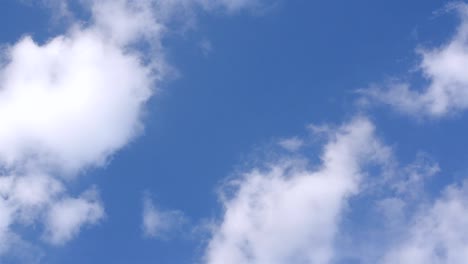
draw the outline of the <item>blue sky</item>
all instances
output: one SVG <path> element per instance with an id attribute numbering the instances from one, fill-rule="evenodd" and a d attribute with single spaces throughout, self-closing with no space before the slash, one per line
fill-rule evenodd
<path id="1" fill-rule="evenodd" d="M 468 99 L 468 4 L 461 2 L 393 1 L 148 0 L 46 1 L 8 0 L 0 2 L 0 21 L 4 26 L 0 36 L 0 249 L 0 263 L 190 263 L 211 264 L 250 263 L 255 264 L 310 263 L 464 263 L 468 250 L 467 236 L 468 203 L 466 138 Z"/>

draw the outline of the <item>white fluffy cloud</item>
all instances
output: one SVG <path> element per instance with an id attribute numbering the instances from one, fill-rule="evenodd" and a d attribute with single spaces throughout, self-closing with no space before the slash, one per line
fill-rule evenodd
<path id="1" fill-rule="evenodd" d="M 13 240 L 20 241 L 20 234 L 15 233 L 15 225 L 39 225 L 43 226 L 43 239 L 51 244 L 62 245 L 78 234 L 82 227 L 97 223 L 105 214 L 96 189 L 92 188 L 75 198 L 68 194 L 66 185 L 84 170 L 105 165 L 111 156 L 142 132 L 143 126 L 141 117 L 144 107 L 168 69 L 161 41 L 171 22 L 182 14 L 190 14 L 196 7 L 236 10 L 249 6 L 248 2 L 240 1 L 116 0 L 79 1 L 90 14 L 89 22 L 75 21 L 67 1 L 43 0 L 59 14 L 71 18 L 69 29 L 61 35 L 49 39 L 44 43 L 37 43 L 29 36 L 24 37 L 16 43 L 1 50 L 0 75 L 0 172 L 0 252 L 11 250 Z M 160 227 L 150 209 L 149 216 L 150 234 L 156 232 L 151 230 Z"/>
<path id="2" fill-rule="evenodd" d="M 428 81 L 428 85 L 422 89 L 412 89 L 410 84 L 405 82 L 397 82 L 384 89 L 371 89 L 364 92 L 371 98 L 394 107 L 399 111 L 416 116 L 440 117 L 468 109 L 468 9 L 468 4 L 459 2 L 455 5 L 451 5 L 459 14 L 461 21 L 456 33 L 445 45 L 431 49 L 420 49 L 418 52 L 422 58 L 419 68 L 424 76 Z"/>
<path id="3" fill-rule="evenodd" d="M 2 125 L 0 132 L 0 163 L 2 174 L 0 178 L 0 190 L 2 207 L 0 237 L 4 237 L 13 232 L 12 227 L 17 224 L 25 225 L 43 223 L 45 240 L 53 244 L 62 244 L 73 238 L 84 224 L 95 224 L 103 217 L 104 211 L 101 203 L 93 190 L 87 191 L 79 198 L 72 198 L 67 194 L 65 184 L 73 176 L 78 175 L 82 170 L 105 164 L 110 155 L 125 145 L 142 130 L 141 113 L 145 103 L 153 92 L 156 79 L 161 78 L 157 65 L 163 65 L 163 61 L 158 62 L 157 54 L 152 54 L 154 60 L 144 64 L 142 56 L 129 45 L 157 34 L 158 23 L 149 15 L 152 11 L 139 6 L 134 6 L 128 1 L 103 1 L 93 1 L 91 8 L 93 20 L 88 26 L 74 25 L 64 34 L 51 39 L 43 44 L 35 43 L 28 35 L 2 52 L 4 60 L 0 69 L 0 121 Z M 115 13 L 114 20 L 107 20 L 111 12 Z"/>
<path id="4" fill-rule="evenodd" d="M 232 183 L 235 187 L 234 193 L 225 193 L 226 197 L 223 198 L 224 212 L 221 222 L 214 227 L 213 234 L 205 253 L 205 261 L 210 264 L 225 263 L 270 263 L 330 263 L 334 256 L 334 243 L 343 211 L 347 206 L 348 199 L 359 192 L 361 183 L 365 179 L 367 166 L 374 164 L 384 165 L 390 156 L 389 148 L 381 144 L 374 134 L 374 128 L 370 121 L 364 118 L 358 118 L 329 134 L 329 142 L 325 145 L 322 156 L 322 164 L 316 168 L 310 168 L 306 161 L 286 160 L 268 165 L 266 169 L 254 169 Z"/>
<path id="5" fill-rule="evenodd" d="M 395 263 L 436 264 L 451 263 L 460 264 L 466 262 L 468 249 L 468 183 L 448 185 L 439 197 L 430 194 L 425 186 L 440 170 L 438 165 L 425 155 L 419 155 L 414 163 L 401 168 L 395 166 L 391 150 L 376 139 L 372 125 L 367 119 L 356 119 L 333 132 L 331 128 L 327 129 L 329 140 L 323 151 L 320 165 L 311 167 L 306 160 L 294 160 L 288 158 L 267 165 L 263 168 L 256 168 L 229 182 L 221 196 L 224 211 L 221 220 L 214 225 L 204 256 L 204 263 L 261 263 L 377 263 L 386 264 Z M 379 177 L 375 177 L 377 172 L 375 166 L 380 166 Z"/>
<path id="6" fill-rule="evenodd" d="M 329 134 L 329 141 L 324 148 L 320 165 L 312 168 L 307 160 L 285 159 L 267 164 L 264 168 L 256 168 L 229 182 L 221 197 L 223 212 L 220 220 L 214 224 L 211 236 L 204 254 L 204 262 L 208 264 L 227 263 L 275 264 L 290 263 L 411 263 L 420 264 L 465 263 L 468 256 L 468 183 L 447 186 L 440 197 L 436 197 L 424 187 L 427 181 L 440 170 L 438 165 L 428 159 L 419 157 L 414 163 L 402 168 L 393 163 L 390 151 L 375 138 L 372 124 L 367 119 L 357 119 L 336 131 L 328 126 L 321 127 L 311 126 L 312 132 Z M 458 3 L 449 7 L 459 12 L 461 21 L 456 33 L 447 43 L 436 48 L 418 50 L 421 56 L 420 70 L 428 82 L 422 89 L 415 89 L 408 83 L 400 82 L 384 89 L 378 88 L 365 91 L 368 97 L 393 106 L 399 111 L 419 117 L 442 117 L 468 109 L 468 4 Z M 297 150 L 303 143 L 295 137 L 278 142 L 286 149 Z M 376 166 L 383 166 L 382 177 L 367 177 L 376 173 Z"/>
<path id="7" fill-rule="evenodd" d="M 329 139 L 323 150 L 320 166 L 311 166 L 307 160 L 286 158 L 253 169 L 228 182 L 221 194 L 223 209 L 222 217 L 214 224 L 209 242 L 205 250 L 204 263 L 210 264 L 225 263 L 277 264 L 290 263 L 411 263 L 420 264 L 465 263 L 468 256 L 468 234 L 465 230 L 468 223 L 468 183 L 448 186 L 439 198 L 431 198 L 425 186 L 440 170 L 438 165 L 425 155 L 419 155 L 415 162 L 403 167 L 398 167 L 390 148 L 381 143 L 375 135 L 372 123 L 365 118 L 358 118 L 336 130 L 329 127 L 326 131 Z"/>
<path id="8" fill-rule="evenodd" d="M 108 156 L 127 143 L 141 129 L 140 116 L 142 106 L 152 93 L 152 83 L 151 70 L 144 66 L 136 55 L 127 52 L 100 34 L 89 30 L 80 30 L 54 39 L 42 46 L 35 44 L 28 36 L 8 50 L 8 62 L 1 72 L 0 117 L 4 126 L 0 133 L 0 161 L 7 169 L 20 167 L 27 169 L 56 170 L 73 174 L 86 167 L 103 164 Z"/>

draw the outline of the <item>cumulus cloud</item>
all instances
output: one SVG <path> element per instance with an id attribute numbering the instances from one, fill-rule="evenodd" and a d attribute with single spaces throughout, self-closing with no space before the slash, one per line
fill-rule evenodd
<path id="1" fill-rule="evenodd" d="M 179 231 L 186 221 L 184 214 L 180 211 L 175 210 L 167 211 L 159 209 L 155 206 L 149 194 L 145 194 L 143 200 L 142 227 L 143 235 L 148 238 L 166 239 L 174 232 Z"/>
<path id="2" fill-rule="evenodd" d="M 12 237 L 17 237 L 13 227 L 18 224 L 29 225 L 39 222 L 44 225 L 44 239 L 53 244 L 62 244 L 73 238 L 83 226 L 96 223 L 103 217 L 104 211 L 95 189 L 86 192 L 78 198 L 72 198 L 67 193 L 65 185 L 70 178 L 81 173 L 85 169 L 104 165 L 110 156 L 129 142 L 142 131 L 141 115 L 145 103 L 154 92 L 154 86 L 164 75 L 165 64 L 162 54 L 158 51 L 163 26 L 157 16 L 150 1 L 102 1 L 87 2 L 92 17 L 88 24 L 75 23 L 62 35 L 53 38 L 41 45 L 28 36 L 2 51 L 0 73 L 0 119 L 2 126 L 0 133 L 0 165 L 1 169 L 0 186 L 0 245 L 7 250 Z M 132 47 L 140 41 L 150 41 L 150 54 L 144 59 L 141 53 Z M 64 9 L 66 5 L 61 3 L 60 8 Z"/>
<path id="3" fill-rule="evenodd" d="M 79 2 L 89 14 L 89 21 L 78 21 L 67 1 L 43 0 L 42 3 L 53 9 L 58 16 L 69 18 L 69 28 L 62 34 L 39 43 L 27 35 L 14 44 L 1 50 L 0 59 L 0 146 L 0 245 L 5 253 L 12 247 L 10 240 L 21 241 L 21 235 L 15 232 L 15 226 L 42 224 L 43 240 L 55 245 L 62 245 L 76 236 L 83 227 L 98 223 L 105 213 L 96 188 L 92 188 L 75 198 L 67 193 L 67 184 L 86 170 L 105 165 L 113 154 L 141 134 L 143 129 L 142 114 L 146 103 L 170 70 L 164 59 L 162 40 L 172 23 L 182 20 L 190 21 L 197 9 L 213 10 L 222 9 L 233 11 L 249 7 L 252 1 L 226 0 L 194 0 L 190 1 L 170 0 L 99 0 L 95 1 L 85 0 Z M 172 212 L 159 212 L 150 204 L 146 204 L 148 235 L 158 235 L 175 216 Z"/>
<path id="4" fill-rule="evenodd" d="M 222 214 L 212 227 L 212 232 L 203 256 L 206 264 L 229 263 L 383 263 L 427 263 L 431 264 L 452 263 L 465 263 L 468 256 L 468 234 L 465 230 L 468 223 L 468 183 L 449 185 L 438 198 L 426 188 L 426 183 L 441 170 L 436 163 L 424 156 L 418 156 L 414 163 L 401 167 L 394 163 L 391 151 L 375 137 L 373 124 L 364 118 L 358 118 L 336 130 L 328 126 L 310 126 L 311 131 L 318 135 L 327 135 L 328 141 L 323 150 L 320 164 L 312 167 L 308 158 L 300 159 L 289 156 L 243 173 L 229 182 L 221 192 Z M 419 117 L 442 117 L 466 110 L 468 105 L 468 4 L 458 3 L 449 7 L 458 11 L 461 21 L 455 35 L 446 43 L 438 48 L 417 50 L 422 58 L 419 67 L 428 84 L 420 89 L 416 89 L 406 82 L 395 83 L 385 88 L 368 89 L 364 93 L 370 98 L 395 107 L 399 111 Z M 303 144 L 297 137 L 279 141 L 280 146 L 296 152 Z"/>
<path id="5" fill-rule="evenodd" d="M 91 6 L 92 22 L 85 26 L 77 23 L 62 35 L 52 38 L 43 44 L 35 43 L 29 35 L 3 50 L 0 72 L 0 119 L 2 126 L 0 133 L 0 164 L 1 168 L 0 189 L 2 207 L 0 237 L 3 238 L 14 231 L 13 225 L 21 224 L 26 225 L 42 223 L 44 227 L 44 240 L 59 245 L 73 238 L 84 225 L 96 223 L 104 214 L 101 202 L 97 198 L 96 190 L 88 190 L 78 198 L 71 198 L 66 191 L 66 183 L 85 169 L 104 165 L 110 156 L 129 142 L 142 131 L 141 113 L 145 103 L 152 94 L 157 80 L 161 78 L 164 61 L 154 54 L 154 59 L 144 61 L 140 53 L 131 47 L 138 41 L 153 40 L 152 36 L 157 35 L 158 24 L 150 15 L 152 11 L 128 1 L 103 1 L 93 1 Z M 106 20 L 105 14 L 115 13 L 114 20 Z"/>
<path id="6" fill-rule="evenodd" d="M 455 9 L 459 15 L 461 21 L 455 34 L 448 42 L 439 47 L 428 49 L 419 49 L 418 52 L 422 58 L 419 67 L 423 77 L 427 79 L 428 85 L 419 89 L 412 88 L 410 83 L 404 82 L 395 82 L 388 87 L 384 88 L 374 88 L 366 90 L 364 93 L 372 99 L 391 106 L 401 112 L 420 117 L 441 117 L 459 112 L 468 109 L 468 18 L 468 4 L 460 3 L 449 5 L 450 9 Z"/>
<path id="7" fill-rule="evenodd" d="M 80 1 L 90 15 L 86 22 L 76 20 L 66 1 L 45 0 L 41 2 L 54 9 L 59 16 L 70 19 L 69 28 L 61 35 L 49 39 L 44 43 L 37 43 L 29 36 L 24 37 L 16 43 L 1 50 L 0 63 L 0 147 L 0 253 L 11 252 L 15 246 L 27 244 L 16 231 L 16 226 L 42 225 L 44 241 L 56 245 L 62 245 L 76 236 L 83 227 L 98 223 L 105 213 L 96 188 L 91 188 L 76 198 L 67 193 L 67 185 L 85 170 L 105 165 L 113 154 L 137 137 L 143 131 L 142 114 L 145 104 L 154 93 L 159 81 L 163 80 L 169 70 L 169 65 L 165 62 L 162 39 L 172 23 L 180 19 L 189 21 L 197 8 L 208 10 L 219 9 L 234 11 L 249 7 L 250 1 L 214 1 L 144 0 L 140 1 L 122 0 Z M 147 236 L 159 236 L 180 216 L 178 212 L 164 212 L 156 210 L 150 201 L 146 201 L 144 223 Z"/>
<path id="8" fill-rule="evenodd" d="M 334 240 L 337 234 L 341 218 L 350 198 L 360 191 L 361 182 L 365 179 L 368 166 L 375 165 L 385 165 L 391 154 L 390 149 L 381 143 L 374 135 L 374 127 L 370 121 L 364 118 L 357 118 L 328 135 L 329 141 L 324 147 L 321 158 L 322 163 L 316 168 L 310 166 L 306 160 L 295 160 L 287 159 L 267 165 L 264 169 L 256 168 L 242 175 L 231 183 L 229 188 L 223 193 L 222 199 L 224 211 L 221 221 L 215 227 L 205 253 L 205 263 L 329 263 L 334 257 Z"/>
<path id="9" fill-rule="evenodd" d="M 365 118 L 357 118 L 338 128 L 328 127 L 325 133 L 328 141 L 323 148 L 320 165 L 310 164 L 309 158 L 299 159 L 296 153 L 292 159 L 290 154 L 283 158 L 252 169 L 227 182 L 220 194 L 223 210 L 221 217 L 212 225 L 211 236 L 205 249 L 203 262 L 208 264 L 227 263 L 382 263 L 464 263 L 467 257 L 468 235 L 464 230 L 468 220 L 468 183 L 447 186 L 439 198 L 434 198 L 425 186 L 440 170 L 438 164 L 425 154 L 418 154 L 414 162 L 404 166 L 398 165 L 390 148 L 376 137 L 373 124 Z"/>
<path id="10" fill-rule="evenodd" d="M 27 37 L 8 50 L 8 64 L 1 70 L 0 119 L 5 126 L 0 132 L 0 160 L 7 169 L 20 167 L 26 169 L 56 170 L 67 173 L 76 174 L 80 169 L 90 166 L 102 165 L 109 155 L 124 145 L 141 130 L 140 116 L 143 103 L 151 96 L 153 78 L 150 70 L 141 63 L 139 57 L 126 52 L 102 36 L 91 31 L 72 32 L 70 36 L 63 36 L 53 39 L 43 46 L 39 46 Z"/>
<path id="11" fill-rule="evenodd" d="M 42 223 L 44 227 L 44 240 L 59 245 L 71 240 L 84 226 L 96 223 L 105 215 L 96 189 L 92 188 L 77 198 L 69 196 L 66 186 L 70 181 L 87 169 L 105 165 L 111 156 L 143 131 L 142 114 L 145 104 L 154 93 L 159 81 L 165 77 L 170 68 L 165 61 L 161 42 L 171 23 L 182 14 L 194 13 L 194 8 L 238 10 L 250 6 L 250 1 L 228 0 L 216 1 L 195 0 L 191 1 L 167 0 L 114 0 L 81 1 L 85 11 L 89 12 L 89 22 L 77 21 L 67 1 L 43 0 L 42 3 L 54 9 L 59 16 L 65 16 L 71 19 L 69 28 L 61 35 L 51 38 L 44 43 L 37 43 L 29 36 L 25 36 L 15 44 L 2 49 L 0 59 L 0 121 L 2 125 L 0 132 L 0 204 L 2 211 L 0 218 L 0 244 L 8 244 L 7 234 L 15 234 L 13 226 L 20 224 L 26 225 Z M 154 233 L 161 225 L 149 206 L 149 232 Z M 158 214 L 161 219 L 170 214 Z"/>

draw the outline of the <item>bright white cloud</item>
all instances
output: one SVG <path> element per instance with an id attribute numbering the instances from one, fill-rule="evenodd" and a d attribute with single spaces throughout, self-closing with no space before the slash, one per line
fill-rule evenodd
<path id="1" fill-rule="evenodd" d="M 182 212 L 174 210 L 168 211 L 161 210 L 156 207 L 148 194 L 146 194 L 143 199 L 142 227 L 143 235 L 146 237 L 151 238 L 166 239 L 171 233 L 176 231 L 180 229 L 186 221 L 184 214 Z"/>
<path id="2" fill-rule="evenodd" d="M 54 9 L 59 16 L 67 16 L 71 26 L 61 35 L 52 38 L 43 43 L 37 43 L 29 36 L 24 37 L 16 43 L 1 50 L 0 57 L 0 146 L 0 244 L 3 253 L 12 248 L 13 240 L 20 241 L 20 235 L 15 233 L 15 226 L 40 224 L 43 228 L 43 238 L 51 244 L 62 245 L 78 234 L 82 227 L 97 223 L 105 214 L 96 190 L 87 191 L 77 198 L 70 197 L 65 184 L 87 169 L 105 165 L 111 156 L 142 132 L 143 126 L 141 117 L 145 104 L 155 91 L 158 82 L 164 78 L 169 68 L 164 59 L 164 51 L 161 43 L 165 33 L 174 21 L 190 21 L 197 8 L 239 10 L 250 6 L 249 1 L 161 0 L 115 0 L 79 1 L 89 13 L 90 21 L 75 21 L 67 1 L 43 0 L 42 2 Z M 148 210 L 149 234 L 159 234 L 168 218 L 173 218 L 172 213 L 164 213 Z"/>
<path id="3" fill-rule="evenodd" d="M 322 163 L 317 169 L 311 169 L 307 161 L 289 160 L 269 164 L 266 169 L 254 169 L 232 183 L 236 189 L 233 193 L 224 193 L 223 204 L 225 209 L 221 222 L 214 227 L 213 235 L 206 250 L 205 261 L 210 264 L 225 263 L 270 263 L 330 263 L 334 256 L 334 240 L 339 228 L 339 224 L 348 199 L 359 192 L 361 183 L 364 179 L 367 166 L 373 164 L 384 165 L 390 156 L 390 150 L 379 142 L 374 135 L 374 128 L 370 121 L 364 118 L 358 118 L 329 134 L 329 142 L 325 145 L 322 156 Z"/>
<path id="4" fill-rule="evenodd" d="M 69 36 L 58 37 L 43 46 L 38 46 L 29 38 L 23 39 L 9 50 L 9 63 L 1 70 L 0 119 L 5 126 L 0 132 L 0 161 L 8 168 L 20 167 L 27 169 L 55 170 L 75 174 L 82 168 L 103 164 L 108 156 L 124 145 L 141 130 L 140 113 L 144 103 L 151 96 L 152 84 L 151 70 L 142 65 L 138 56 L 127 53 L 118 46 L 104 39 L 104 37 L 91 31 L 78 31 Z"/>
<path id="5" fill-rule="evenodd" d="M 0 132 L 0 206 L 2 210 L 0 217 L 0 238 L 3 249 L 9 248 L 10 237 L 18 237 L 13 226 L 42 224 L 44 241 L 61 246 L 77 235 L 82 227 L 96 223 L 105 215 L 96 190 L 84 192 L 79 198 L 69 197 L 65 185 L 70 179 L 88 168 L 105 165 L 109 157 L 129 142 L 142 131 L 141 113 L 146 102 L 154 92 L 155 82 L 163 77 L 164 62 L 157 49 L 152 49 L 145 61 L 140 53 L 131 47 L 137 42 L 151 40 L 151 47 L 161 40 L 158 34 L 159 24 L 142 1 L 141 6 L 129 1 L 111 1 L 104 0 L 90 2 L 92 21 L 84 27 L 78 22 L 62 35 L 55 37 L 42 44 L 37 43 L 27 36 L 3 51 L 0 72 L 0 121 L 2 125 Z"/>
<path id="6" fill-rule="evenodd" d="M 419 49 L 418 52 L 422 58 L 419 68 L 424 76 L 428 81 L 428 85 L 419 90 L 413 89 L 409 83 L 401 82 L 393 84 L 384 89 L 377 88 L 366 90 L 365 93 L 371 98 L 394 107 L 399 111 L 416 116 L 440 117 L 453 114 L 460 111 L 468 109 L 468 17 L 468 4 L 460 3 L 449 6 L 456 9 L 460 17 L 461 21 L 456 33 L 447 43 L 439 47 L 431 49 Z"/>

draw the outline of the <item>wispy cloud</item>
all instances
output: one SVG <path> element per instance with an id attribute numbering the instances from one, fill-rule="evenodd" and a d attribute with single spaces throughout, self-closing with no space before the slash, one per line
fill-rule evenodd
<path id="1" fill-rule="evenodd" d="M 468 256 L 468 247 L 466 226 L 468 223 L 468 187 L 466 182 L 461 185 L 452 185 L 446 188 L 442 196 L 433 203 L 425 205 L 422 210 L 415 214 L 410 222 L 404 223 L 406 227 L 404 234 L 399 240 L 387 253 L 384 257 L 382 263 L 408 263 L 421 264 L 452 263 L 457 264 L 465 263 Z"/>
<path id="2" fill-rule="evenodd" d="M 66 198 L 58 201 L 53 204 L 47 214 L 45 224 L 46 227 L 45 236 L 46 241 L 56 245 L 64 244 L 77 235 L 82 227 L 95 224 L 104 216 L 104 211 L 99 200 L 98 193 L 92 189 L 84 193 L 78 198 Z"/>
<path id="3" fill-rule="evenodd" d="M 146 193 L 143 198 L 142 226 L 143 235 L 148 238 L 165 239 L 170 238 L 172 234 L 182 230 L 183 226 L 186 224 L 187 220 L 183 213 L 177 210 L 166 210 L 158 209 L 155 205 L 149 194 L 150 193 Z"/>
<path id="4" fill-rule="evenodd" d="M 287 138 L 279 140 L 278 144 L 285 149 L 289 151 L 294 152 L 300 149 L 304 145 L 304 141 L 301 139 L 297 137 L 290 137 L 292 138 Z"/>
<path id="5" fill-rule="evenodd" d="M 427 79 L 428 84 L 420 88 L 411 87 L 411 83 L 396 81 L 383 87 L 378 86 L 362 91 L 371 100 L 389 105 L 398 111 L 418 117 L 430 117 L 439 118 L 459 112 L 468 109 L 468 41 L 468 5 L 460 1 L 455 4 L 449 5 L 449 9 L 457 12 L 461 20 L 455 35 L 446 43 L 438 47 L 432 48 L 421 48 L 416 51 L 421 57 L 419 68 L 423 77 Z"/>

